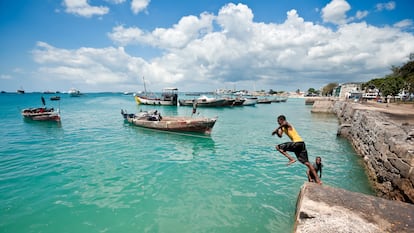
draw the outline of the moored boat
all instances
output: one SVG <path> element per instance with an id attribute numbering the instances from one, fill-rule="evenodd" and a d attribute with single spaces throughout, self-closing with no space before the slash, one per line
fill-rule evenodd
<path id="1" fill-rule="evenodd" d="M 287 101 L 287 97 L 278 96 L 274 97 L 272 100 L 271 98 L 271 102 L 276 103 L 286 102 Z"/>
<path id="2" fill-rule="evenodd" d="M 258 100 L 258 98 L 256 97 L 244 97 L 242 98 L 246 101 L 243 102 L 243 106 L 253 106 L 257 104 Z"/>
<path id="3" fill-rule="evenodd" d="M 214 107 L 229 106 L 229 100 L 222 98 L 218 98 L 208 97 L 203 95 L 196 99 L 180 99 L 179 102 L 180 106 L 192 106 L 196 105 L 196 107 Z"/>
<path id="4" fill-rule="evenodd" d="M 22 115 L 27 119 L 38 121 L 59 121 L 61 120 L 60 115 L 60 113 L 56 111 L 54 111 L 54 108 L 38 107 L 40 108 L 31 108 L 23 109 L 22 111 Z"/>
<path id="5" fill-rule="evenodd" d="M 78 90 L 74 88 L 71 88 L 68 92 L 69 96 L 72 97 L 78 97 L 82 95 L 82 93 Z"/>
<path id="6" fill-rule="evenodd" d="M 233 105 L 234 106 L 243 106 L 245 101 L 245 99 L 235 99 L 235 101 Z"/>
<path id="7" fill-rule="evenodd" d="M 24 118 L 36 121 L 58 121 L 58 123 L 61 119 L 59 109 L 56 111 L 52 108 L 47 108 L 45 105 L 45 101 L 43 97 L 41 97 L 42 103 L 43 103 L 43 107 L 33 108 L 27 108 L 22 110 L 21 113 Z"/>
<path id="8" fill-rule="evenodd" d="M 266 98 L 260 98 L 257 100 L 257 104 L 271 104 L 272 102 L 270 99 Z"/>
<path id="9" fill-rule="evenodd" d="M 137 114 L 129 114 L 125 111 L 121 109 L 121 113 L 125 120 L 132 124 L 140 127 L 158 130 L 164 131 L 181 132 L 201 133 L 210 135 L 217 120 L 217 117 L 213 118 L 201 117 L 172 116 L 162 116 L 157 110 L 153 111 L 144 111 Z"/>
<path id="10" fill-rule="evenodd" d="M 161 94 L 160 98 L 154 95 L 149 95 L 145 92 L 144 94 L 139 94 L 135 95 L 135 99 L 137 103 L 137 104 L 150 105 L 173 105 L 171 106 L 177 105 L 178 97 L 178 88 L 164 88 Z"/>

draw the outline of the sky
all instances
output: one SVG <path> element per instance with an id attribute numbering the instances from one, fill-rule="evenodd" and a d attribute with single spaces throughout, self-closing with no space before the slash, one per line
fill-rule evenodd
<path id="1" fill-rule="evenodd" d="M 410 53 L 414 53 L 414 2 L 410 0 L 379 1 L 371 0 L 249 0 L 242 1 L 204 0 L 46 0 L 39 1 L 20 0 L 0 0 L 0 90 L 10 92 L 23 88 L 26 92 L 58 91 L 65 92 L 74 87 L 83 92 L 134 92 L 144 90 L 144 80 L 148 91 L 158 92 L 167 87 L 176 87 L 182 92 L 201 91 L 213 91 L 217 89 L 293 91 L 306 91 L 310 88 L 318 89 L 330 83 L 363 82 L 390 74 L 392 66 L 401 66 L 409 60 Z"/>

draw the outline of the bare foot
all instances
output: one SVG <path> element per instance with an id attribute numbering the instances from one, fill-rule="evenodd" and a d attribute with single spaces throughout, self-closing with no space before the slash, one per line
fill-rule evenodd
<path id="1" fill-rule="evenodd" d="M 287 166 L 288 166 L 296 162 L 296 160 L 292 159 L 294 160 L 290 160 L 287 164 Z"/>
<path id="2" fill-rule="evenodd" d="M 318 184 L 322 185 L 324 183 L 320 180 L 316 182 L 318 183 L 316 184 Z"/>

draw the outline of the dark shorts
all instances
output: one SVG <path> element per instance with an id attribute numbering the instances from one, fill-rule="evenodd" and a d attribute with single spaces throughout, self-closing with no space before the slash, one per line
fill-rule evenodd
<path id="1" fill-rule="evenodd" d="M 287 142 L 285 143 L 284 143 L 277 145 L 281 150 L 286 152 L 287 151 L 294 152 L 298 160 L 302 163 L 308 162 L 308 155 L 305 144 L 304 142 Z"/>

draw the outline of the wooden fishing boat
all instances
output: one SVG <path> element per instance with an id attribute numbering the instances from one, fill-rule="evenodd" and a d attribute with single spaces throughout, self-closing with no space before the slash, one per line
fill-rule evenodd
<path id="1" fill-rule="evenodd" d="M 199 117 L 173 116 L 163 116 L 157 111 L 146 111 L 140 112 L 136 114 L 129 114 L 125 111 L 121 109 L 121 113 L 125 120 L 134 125 L 141 127 L 163 131 L 184 132 L 211 134 L 213 128 L 217 120 L 217 117 L 213 118 Z"/>
<path id="2" fill-rule="evenodd" d="M 51 99 L 49 100 L 55 101 L 60 100 L 60 96 L 54 96 L 49 98 Z"/>
<path id="3" fill-rule="evenodd" d="M 59 121 L 61 120 L 59 112 L 54 110 L 54 108 L 38 107 L 40 108 L 31 108 L 23 109 L 22 111 L 22 115 L 27 119 L 38 121 Z"/>
<path id="4" fill-rule="evenodd" d="M 42 96 L 41 98 L 43 106 L 44 107 L 32 108 L 27 108 L 22 110 L 21 112 L 22 116 L 26 119 L 37 121 L 56 121 L 60 122 L 61 120 L 59 108 L 56 112 L 53 108 L 48 108 L 47 109 L 45 100 Z"/>
<path id="5" fill-rule="evenodd" d="M 151 95 L 146 92 L 143 94 L 139 94 L 135 95 L 135 99 L 137 104 L 150 105 L 168 105 L 175 106 L 177 105 L 178 97 L 178 93 L 177 95 L 178 88 L 164 88 L 161 94 L 161 98 L 154 95 Z"/>

